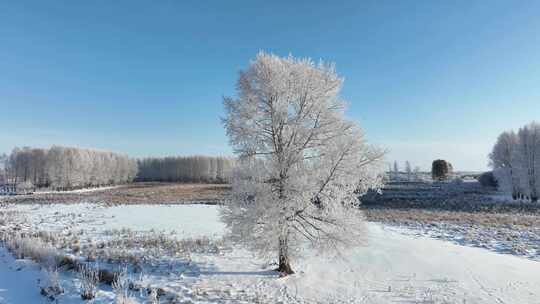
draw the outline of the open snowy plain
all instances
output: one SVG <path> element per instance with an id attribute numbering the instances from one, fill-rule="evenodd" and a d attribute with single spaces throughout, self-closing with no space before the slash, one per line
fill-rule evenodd
<path id="1" fill-rule="evenodd" d="M 276 266 L 253 256 L 248 250 L 224 240 L 225 228 L 219 219 L 219 206 L 203 205 L 125 205 L 110 207 L 97 204 L 49 205 L 10 205 L 1 206 L 0 226 L 4 233 L 33 234 L 65 254 L 85 262 L 97 267 L 118 271 L 127 269 L 127 279 L 132 287 L 124 291 L 131 303 L 151 303 L 157 293 L 161 303 L 443 303 L 516 303 L 531 304 L 540 303 L 540 262 L 514 256 L 495 253 L 484 249 L 461 246 L 445 241 L 411 235 L 410 231 L 375 223 L 366 223 L 366 245 L 343 252 L 340 258 L 323 257 L 310 254 L 305 258 L 294 262 L 296 274 L 283 278 L 271 270 Z M 39 293 L 47 278 L 42 266 L 27 259 L 16 259 L 5 247 L 0 247 L 0 303 L 51 303 Z M 84 303 L 79 294 L 80 277 L 73 271 L 59 269 L 59 281 L 64 292 L 54 299 L 59 303 Z M 114 303 L 118 291 L 105 284 L 101 284 L 93 303 Z"/>

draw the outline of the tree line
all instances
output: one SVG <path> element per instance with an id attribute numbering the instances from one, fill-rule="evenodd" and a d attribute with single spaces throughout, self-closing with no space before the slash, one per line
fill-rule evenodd
<path id="1" fill-rule="evenodd" d="M 53 146 L 49 149 L 25 147 L 21 148 L 15 147 L 10 155 L 4 156 L 3 170 L 4 174 L 3 178 L 5 183 L 11 183 L 28 188 L 51 188 L 59 190 L 64 190 L 120 184 L 132 181 L 137 173 L 137 162 L 126 155 L 111 152 L 69 147 Z"/>
<path id="2" fill-rule="evenodd" d="M 234 164 L 234 159 L 229 157 L 190 156 L 172 156 L 170 157 L 151 157 L 138 160 L 138 174 L 136 180 L 141 181 L 183 182 L 225 183 L 229 182 Z"/>
<path id="3" fill-rule="evenodd" d="M 34 190 L 38 188 L 50 188 L 58 190 L 68 190 L 128 183 L 132 181 L 192 182 L 217 183 L 225 183 L 229 181 L 234 163 L 234 158 L 224 157 L 192 156 L 184 157 L 150 157 L 137 160 L 130 158 L 126 155 L 105 151 L 58 146 L 54 146 L 49 149 L 25 147 L 15 147 L 9 155 L 0 155 L 0 184 L 15 184 L 19 190 Z"/>
<path id="4" fill-rule="evenodd" d="M 404 170 L 405 175 L 399 174 L 401 173 L 399 165 L 397 161 L 394 161 L 393 165 L 389 164 L 387 175 L 390 181 L 403 181 L 403 180 L 411 182 L 413 181 L 417 181 L 421 180 L 421 175 L 420 177 L 421 170 L 419 166 L 415 166 L 414 169 L 409 161 L 405 161 Z"/>
<path id="5" fill-rule="evenodd" d="M 534 202 L 538 201 L 540 190 L 540 124 L 536 122 L 532 122 L 519 129 L 517 133 L 512 130 L 503 132 L 498 138 L 489 156 L 490 160 L 490 165 L 493 169 L 493 173 L 497 181 L 499 188 L 511 194 L 514 199 L 527 199 Z"/>

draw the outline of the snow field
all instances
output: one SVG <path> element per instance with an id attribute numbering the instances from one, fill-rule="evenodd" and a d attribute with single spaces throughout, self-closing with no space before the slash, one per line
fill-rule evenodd
<path id="1" fill-rule="evenodd" d="M 509 255 L 498 254 L 479 248 L 471 248 L 425 237 L 414 237 L 408 230 L 390 227 L 374 223 L 366 223 L 368 234 L 366 246 L 351 249 L 338 258 L 310 255 L 293 263 L 296 274 L 280 279 L 267 262 L 259 259 L 243 248 L 229 244 L 216 252 L 194 250 L 186 254 L 174 255 L 168 251 L 156 251 L 152 259 L 142 260 L 142 274 L 129 267 L 129 277 L 144 286 L 160 287 L 180 303 L 423 303 L 514 303 L 533 304 L 540 303 L 540 263 Z M 111 207 L 86 204 L 71 205 L 11 205 L 2 207 L 1 211 L 20 215 L 16 225 L 23 230 L 43 230 L 61 233 L 72 230 L 82 234 L 78 238 L 83 247 L 89 240 L 95 243 L 128 238 L 151 235 L 151 230 L 169 232 L 157 235 L 168 235 L 179 240 L 203 238 L 214 240 L 221 239 L 226 229 L 219 220 L 219 207 L 203 205 L 131 205 Z M 36 264 L 25 260 L 16 260 L 1 247 L 0 256 L 0 303 L 48 303 L 40 294 L 37 280 L 43 277 L 43 273 Z M 59 303 L 82 303 L 78 291 L 77 278 L 71 273 L 63 271 L 60 276 L 65 293 L 59 297 Z M 111 303 L 114 293 L 109 286 L 101 286 L 94 303 Z M 146 302 L 146 296 L 131 290 L 131 296 L 140 303 Z M 116 269 L 122 266 L 103 261 L 101 266 Z M 145 242 L 132 242 L 130 248 L 135 250 Z M 149 252 L 141 247 L 139 252 Z"/>

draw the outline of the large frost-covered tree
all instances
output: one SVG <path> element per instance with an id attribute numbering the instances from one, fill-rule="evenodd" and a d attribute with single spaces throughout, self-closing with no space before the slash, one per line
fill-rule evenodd
<path id="1" fill-rule="evenodd" d="M 518 138 L 518 143 L 516 149 L 515 164 L 514 166 L 518 168 L 518 183 L 528 197 L 534 202 L 538 201 L 540 190 L 540 123 L 532 122 L 519 129 L 517 134 Z"/>
<path id="2" fill-rule="evenodd" d="M 362 217 L 357 208 L 359 195 L 380 185 L 383 175 L 382 163 L 383 151 L 367 144 L 359 127 L 344 118 L 345 103 L 339 95 L 343 80 L 335 74 L 334 66 L 322 63 L 316 64 L 308 59 L 282 58 L 268 53 L 259 53 L 246 70 L 241 72 L 237 85 L 238 98 L 224 98 L 226 116 L 223 121 L 232 146 L 239 159 L 232 182 L 233 192 L 227 208 L 223 208 L 222 217 L 234 236 L 265 255 L 275 255 L 278 259 L 278 270 L 284 274 L 293 273 L 290 261 L 305 248 L 335 250 L 355 243 L 362 238 Z"/>

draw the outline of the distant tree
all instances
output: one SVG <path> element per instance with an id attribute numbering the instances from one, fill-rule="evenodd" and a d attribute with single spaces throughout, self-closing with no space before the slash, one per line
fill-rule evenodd
<path id="1" fill-rule="evenodd" d="M 2 183 L 7 183 L 7 173 L 6 169 L 7 165 L 8 157 L 5 153 L 1 154 L 0 155 L 0 185 L 4 184 Z"/>
<path id="2" fill-rule="evenodd" d="M 397 161 L 394 161 L 393 168 L 393 170 L 394 180 L 398 180 L 399 178 L 399 166 Z"/>
<path id="3" fill-rule="evenodd" d="M 412 169 L 410 164 L 409 161 L 406 161 L 405 166 L 405 170 L 407 177 L 407 181 L 409 181 L 409 183 L 412 179 Z"/>
<path id="4" fill-rule="evenodd" d="M 137 172 L 137 163 L 126 155 L 102 151 L 58 146 L 54 146 L 49 149 L 42 149 L 25 147 L 21 148 L 14 148 L 9 157 L 6 164 L 9 182 L 16 184 L 25 183 L 35 188 L 46 187 L 50 186 L 56 189 L 69 189 L 125 183 L 132 181 Z"/>
<path id="5" fill-rule="evenodd" d="M 432 166 L 432 179 L 440 181 L 448 179 L 453 170 L 452 165 L 448 162 L 444 160 L 440 159 L 433 161 Z"/>
<path id="6" fill-rule="evenodd" d="M 24 181 L 17 184 L 16 187 L 17 192 L 21 194 L 27 194 L 31 192 L 34 187 L 34 185 L 29 181 Z"/>
<path id="7" fill-rule="evenodd" d="M 193 182 L 216 183 L 226 183 L 230 181 L 235 161 L 232 157 L 190 156 L 172 156 L 161 158 L 151 157 L 138 160 L 138 166 L 139 170 L 136 179 L 140 181 L 156 181 L 179 182 Z"/>
<path id="8" fill-rule="evenodd" d="M 518 178 L 522 191 L 534 202 L 538 201 L 540 190 L 540 123 L 532 122 L 519 129 L 517 135 L 519 140 L 516 149 L 516 156 L 512 167 L 518 168 Z"/>
<path id="9" fill-rule="evenodd" d="M 419 181 L 420 179 L 420 174 L 421 170 L 419 166 L 415 166 L 415 169 L 414 167 L 413 173 L 415 181 Z"/>
<path id="10" fill-rule="evenodd" d="M 342 81 L 335 73 L 333 66 L 321 64 L 317 65 L 306 59 L 285 58 L 260 53 L 246 71 L 241 71 L 238 83 L 238 99 L 224 98 L 226 116 L 224 124 L 231 143 L 241 162 L 237 167 L 232 184 L 232 197 L 222 215 L 233 236 L 265 255 L 276 253 L 279 264 L 278 270 L 284 274 L 293 273 L 290 263 L 293 254 L 300 254 L 305 242 L 313 249 L 336 249 L 356 243 L 363 232 L 362 219 L 356 207 L 359 195 L 366 192 L 368 188 L 378 187 L 382 179 L 382 162 L 383 152 L 367 144 L 359 127 L 343 117 L 344 105 L 339 95 Z"/>

